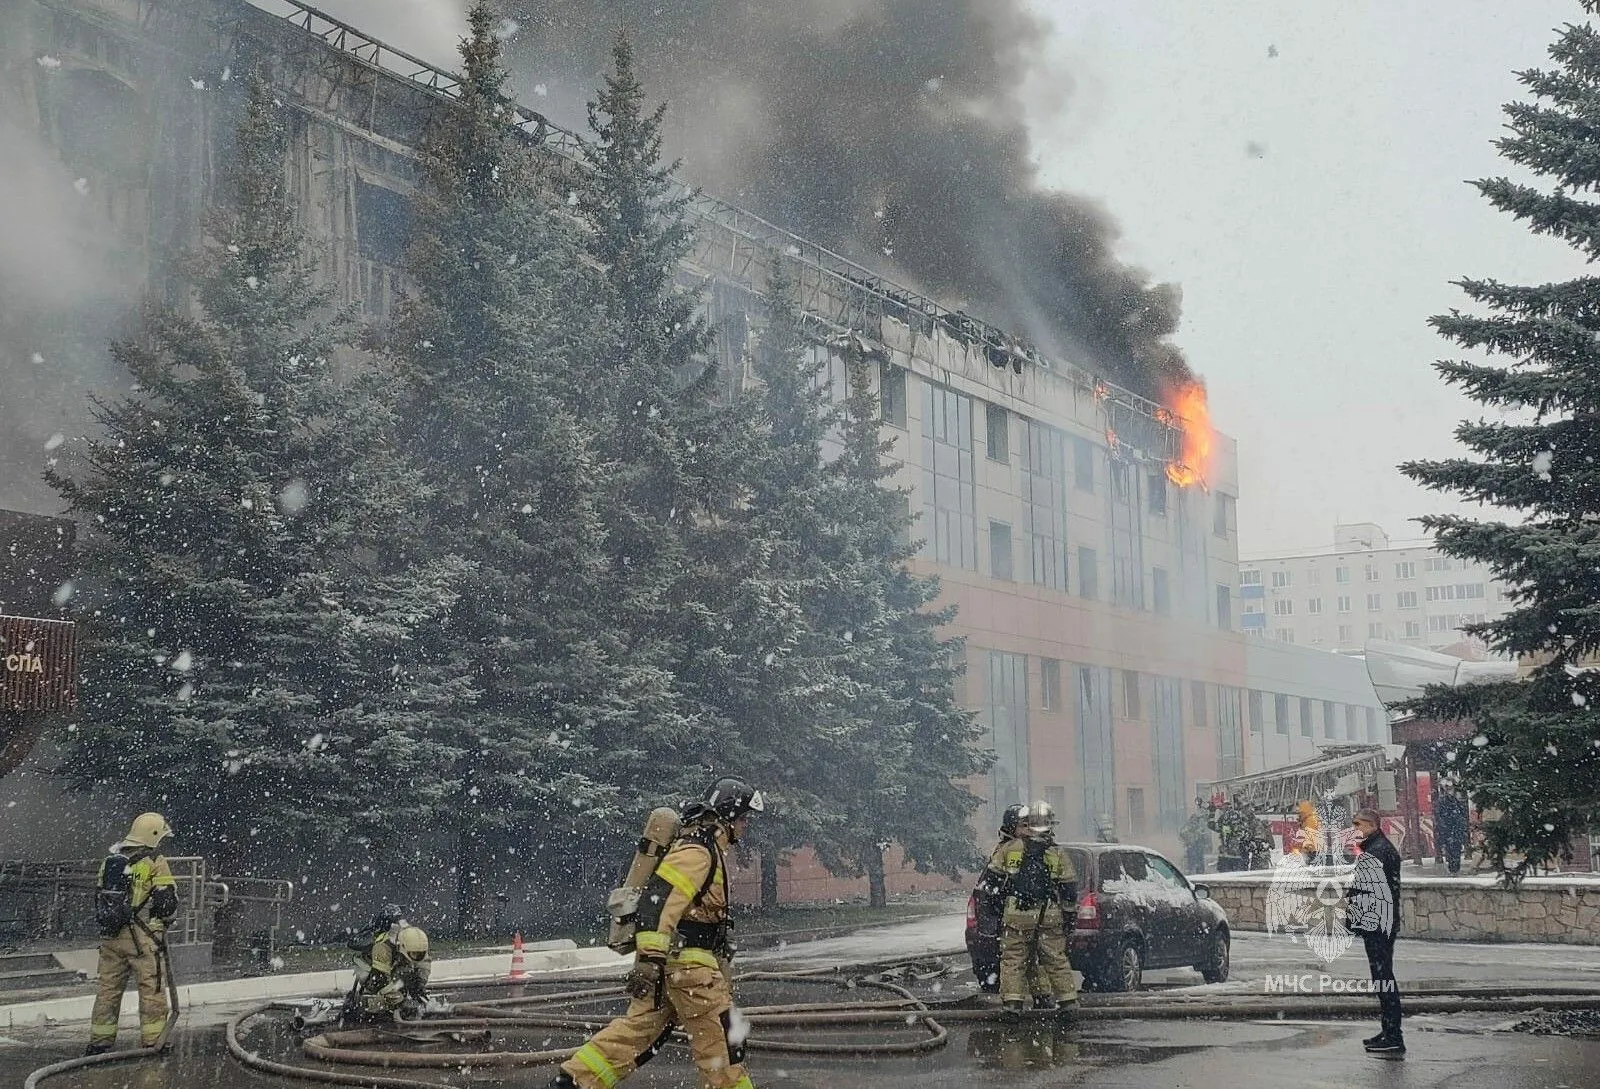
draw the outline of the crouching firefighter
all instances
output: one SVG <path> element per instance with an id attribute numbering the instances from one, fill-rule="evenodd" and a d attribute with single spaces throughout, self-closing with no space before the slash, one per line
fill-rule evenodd
<path id="1" fill-rule="evenodd" d="M 354 984 L 345 1004 L 344 1020 L 361 1021 L 416 1018 L 430 1002 L 426 989 L 431 975 L 428 937 L 422 929 L 407 922 L 399 906 L 389 905 L 373 919 L 367 935 L 352 947 L 358 950 Z"/>
<path id="2" fill-rule="evenodd" d="M 157 1048 L 164 1044 L 170 1008 L 167 994 L 170 982 L 164 932 L 179 908 L 175 880 L 159 846 L 172 832 L 162 814 L 146 813 L 135 818 L 125 839 L 114 845 L 98 869 L 94 915 L 102 936 L 98 961 L 98 989 L 91 1015 L 90 1040 L 86 1054 L 93 1055 L 110 1051 L 116 1040 L 123 994 L 130 975 L 136 979 L 139 996 L 140 1035 L 142 1047 Z"/>
<path id="3" fill-rule="evenodd" d="M 742 1037 L 729 1039 L 732 1027 L 730 922 L 727 848 L 743 836 L 750 814 L 765 809 L 761 794 L 737 779 L 722 779 L 684 812 L 682 824 L 639 896 L 635 917 L 635 964 L 626 981 L 632 1000 L 627 1011 L 582 1045 L 550 1084 L 552 1089 L 611 1089 L 664 1047 L 676 1025 L 688 1035 L 690 1050 L 704 1089 L 753 1089 L 743 1065 Z"/>
<path id="4" fill-rule="evenodd" d="M 1054 841 L 1055 816 L 1049 804 L 1038 801 L 1024 811 L 1016 825 L 1016 836 L 998 845 L 987 866 L 987 878 L 1001 889 L 1003 897 L 1000 950 L 1000 991 L 1005 1012 L 1019 1016 L 1033 989 L 1043 992 L 1033 1005 L 1069 1014 L 1077 1009 L 1077 983 L 1067 953 L 1067 929 L 1075 915 L 1077 894 L 1075 869 L 1063 850 Z M 1037 976 L 1033 987 L 1029 986 L 1028 965 L 1032 958 Z"/>

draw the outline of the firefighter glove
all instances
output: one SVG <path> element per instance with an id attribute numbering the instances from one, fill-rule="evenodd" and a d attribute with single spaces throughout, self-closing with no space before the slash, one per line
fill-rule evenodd
<path id="1" fill-rule="evenodd" d="M 627 990 L 630 996 L 637 999 L 653 998 L 659 1006 L 665 977 L 665 959 L 646 955 L 636 955 L 635 963 L 627 978 Z"/>

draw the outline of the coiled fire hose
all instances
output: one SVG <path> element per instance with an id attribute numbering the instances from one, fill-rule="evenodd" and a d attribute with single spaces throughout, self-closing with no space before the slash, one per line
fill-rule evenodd
<path id="1" fill-rule="evenodd" d="M 431 1049 L 444 1045 L 487 1044 L 494 1030 L 551 1029 L 585 1037 L 612 1016 L 598 1008 L 589 1016 L 578 1012 L 625 996 L 618 976 L 560 974 L 546 979 L 488 980 L 462 984 L 472 991 L 553 983 L 584 985 L 562 991 L 482 999 L 455 1005 L 450 1016 L 381 1027 L 326 1031 L 301 1041 L 302 1054 L 315 1062 L 383 1070 L 407 1069 L 461 1072 L 476 1068 L 554 1065 L 571 1055 L 576 1047 L 445 1052 Z M 737 982 L 831 985 L 881 993 L 865 1001 L 788 1003 L 743 1008 L 753 1032 L 744 1045 L 751 1052 L 844 1056 L 911 1056 L 942 1048 L 949 1038 L 945 1024 L 996 1021 L 1000 1010 L 946 1005 L 933 1009 L 906 988 L 873 973 L 952 955 L 944 952 L 870 963 L 789 971 L 751 971 L 738 976 Z M 1077 1011 L 1077 1019 L 1261 1019 L 1369 1016 L 1373 997 L 1363 994 L 1323 996 L 1287 994 L 1267 998 L 1177 993 L 1094 995 Z M 1404 997 L 1405 1013 L 1585 1009 L 1600 1009 L 1600 991 L 1577 984 L 1409 987 Z M 225 1036 L 230 1055 L 249 1069 L 282 1077 L 380 1089 L 451 1089 L 449 1083 L 396 1074 L 306 1066 L 263 1055 L 244 1046 L 240 1033 L 245 1024 L 284 1006 L 276 1002 L 242 1012 L 227 1023 Z M 871 1027 L 920 1029 L 915 1039 L 878 1041 L 798 1040 L 760 1035 L 759 1029 L 857 1029 Z M 44 1067 L 29 1077 L 25 1089 L 33 1089 L 47 1077 L 106 1059 L 135 1057 L 132 1050 Z M 1031 1021 L 1053 1016 L 1042 1011 L 1023 1015 Z"/>

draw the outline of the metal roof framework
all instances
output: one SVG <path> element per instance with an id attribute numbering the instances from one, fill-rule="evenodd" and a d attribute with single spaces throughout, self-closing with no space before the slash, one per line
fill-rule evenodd
<path id="1" fill-rule="evenodd" d="M 930 333 L 935 325 L 969 344 L 982 344 L 992 365 L 1012 365 L 1020 372 L 1022 362 L 1029 362 L 1063 376 L 1101 399 L 1114 433 L 1166 433 L 1154 444 L 1168 459 L 1176 449 L 1177 419 L 1157 402 L 1107 381 L 1084 368 L 1048 359 L 1034 347 L 991 324 L 945 306 L 846 257 L 784 229 L 751 212 L 680 184 L 674 196 L 684 200 L 690 216 L 771 253 L 780 253 L 862 304 L 848 309 L 860 313 L 878 313 Z M 328 50 L 319 68 L 330 80 L 329 100 L 348 76 L 325 62 L 335 59 L 373 77 L 375 109 L 377 79 L 396 80 L 439 102 L 455 102 L 462 96 L 459 76 L 392 46 L 300 0 L 232 0 L 235 4 L 266 14 L 291 25 Z M 521 104 L 511 102 L 513 124 L 536 144 L 576 164 L 585 163 L 586 140 Z"/>

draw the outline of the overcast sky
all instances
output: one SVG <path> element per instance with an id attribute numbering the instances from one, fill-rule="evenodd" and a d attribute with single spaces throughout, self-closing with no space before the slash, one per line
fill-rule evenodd
<path id="1" fill-rule="evenodd" d="M 1049 183 L 1100 197 L 1124 225 L 1125 257 L 1184 287 L 1184 323 L 1178 339 L 1210 388 L 1213 420 L 1239 441 L 1241 549 L 1247 553 L 1329 544 L 1334 521 L 1376 521 L 1395 539 L 1419 535 L 1411 516 L 1451 506 L 1448 500 L 1415 487 L 1392 468 L 1406 458 L 1451 455 L 1453 426 L 1477 407 L 1441 384 L 1429 363 L 1451 351 L 1425 324 L 1428 316 L 1466 302 L 1450 281 L 1468 275 L 1537 282 L 1576 275 L 1584 266 L 1562 243 L 1532 236 L 1489 205 L 1462 180 L 1506 172 L 1490 142 L 1501 132 L 1501 104 L 1522 94 L 1513 71 L 1544 64 L 1555 27 L 1584 17 L 1576 0 L 1345 0 L 1313 4 L 1263 0 L 1032 0 L 1054 27 L 1032 100 L 1039 161 Z M 1071 72 L 1070 87 L 1050 77 Z"/>

